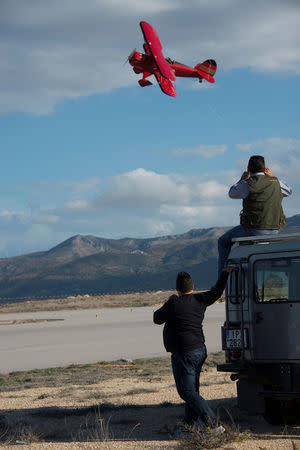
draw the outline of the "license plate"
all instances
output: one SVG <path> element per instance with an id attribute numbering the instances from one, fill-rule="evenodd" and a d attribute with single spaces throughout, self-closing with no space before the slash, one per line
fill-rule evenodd
<path id="1" fill-rule="evenodd" d="M 242 334 L 240 329 L 229 329 L 231 330 L 226 330 L 226 348 L 230 349 L 233 348 L 242 348 Z M 246 346 L 246 333 L 244 333 L 244 346 Z"/>

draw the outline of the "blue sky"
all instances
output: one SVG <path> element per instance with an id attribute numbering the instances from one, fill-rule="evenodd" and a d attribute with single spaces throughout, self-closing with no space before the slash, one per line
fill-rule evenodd
<path id="1" fill-rule="evenodd" d="M 283 202 L 287 217 L 299 213 L 298 201 L 300 160 L 299 156 L 300 146 L 300 52 L 300 2 L 291 0 L 248 1 L 236 0 L 151 0 L 143 4 L 137 0 L 58 0 L 46 2 L 3 0 L 0 7 L 0 61 L 0 124 L 2 167 L 0 183 L 0 256 L 4 257 L 48 248 L 75 234 L 91 234 L 107 238 L 142 237 L 181 233 L 193 228 L 234 225 L 239 223 L 240 200 L 229 200 L 227 193 L 230 185 L 239 179 L 251 154 L 264 154 L 267 164 L 277 176 L 291 185 L 294 194 Z M 153 80 L 153 86 L 141 88 L 131 66 L 123 63 L 133 48 L 142 49 L 143 40 L 139 20 L 146 20 L 157 29 L 164 49 L 164 54 L 192 66 L 208 58 L 216 59 L 218 66 L 215 85 L 190 79 L 176 79 L 178 97 L 174 99 L 163 94 Z"/>

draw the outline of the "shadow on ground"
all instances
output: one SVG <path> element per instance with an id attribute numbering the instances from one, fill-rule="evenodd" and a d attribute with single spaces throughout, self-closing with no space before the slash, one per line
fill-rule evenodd
<path id="1" fill-rule="evenodd" d="M 11 443 L 17 440 L 33 442 L 38 441 L 59 442 L 98 441 L 112 439 L 143 441 L 164 441 L 173 439 L 172 432 L 177 421 L 181 419 L 184 411 L 183 404 L 164 403 L 156 405 L 138 405 L 128 404 L 120 406 L 107 403 L 80 408 L 48 407 L 0 411 L 0 443 Z M 236 405 L 236 399 L 232 399 L 218 399 L 209 401 L 210 406 L 218 412 L 221 421 L 229 426 L 237 427 L 241 431 L 249 430 L 254 437 L 267 439 L 272 436 L 272 439 L 281 439 L 285 437 L 300 440 L 300 427 L 286 427 L 272 426 L 266 423 L 261 416 L 250 416 L 240 411 Z"/>
<path id="2" fill-rule="evenodd" d="M 209 403 L 213 410 L 217 411 L 221 422 L 228 426 L 230 426 L 234 429 L 237 429 L 241 432 L 248 431 L 253 438 L 262 439 L 271 439 L 273 440 L 286 438 L 300 441 L 300 424 L 297 426 L 277 426 L 267 423 L 262 415 L 251 415 L 245 411 L 241 410 L 237 407 L 237 398 L 226 398 L 224 399 L 215 399 L 210 401 Z"/>
<path id="3" fill-rule="evenodd" d="M 107 403 L 88 407 L 78 408 L 46 407 L 5 411 L 0 411 L 0 442 L 9 442 L 19 440 L 62 442 L 83 441 L 94 441 L 110 439 L 155 440 L 167 440 L 171 438 L 170 426 L 174 425 L 182 415 L 183 409 L 181 405 L 166 403 L 158 405 L 134 405 L 130 404 L 119 406 Z"/>

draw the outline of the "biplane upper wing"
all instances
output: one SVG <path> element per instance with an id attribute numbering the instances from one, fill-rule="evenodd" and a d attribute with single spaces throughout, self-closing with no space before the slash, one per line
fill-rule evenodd
<path id="1" fill-rule="evenodd" d="M 150 53 L 153 58 L 159 72 L 162 76 L 168 79 L 175 81 L 176 77 L 169 63 L 165 59 L 162 53 L 162 46 L 156 31 L 149 23 L 142 21 L 140 24 L 143 34 L 147 47 L 147 49 Z"/>

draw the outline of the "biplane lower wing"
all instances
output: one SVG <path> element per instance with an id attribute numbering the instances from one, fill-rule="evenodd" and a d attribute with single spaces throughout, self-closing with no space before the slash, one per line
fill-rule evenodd
<path id="1" fill-rule="evenodd" d="M 148 86 L 153 84 L 146 78 L 153 74 L 149 72 L 144 72 L 143 74 L 143 78 L 140 80 L 138 82 L 141 87 L 143 87 Z"/>
<path id="2" fill-rule="evenodd" d="M 146 22 L 142 21 L 140 24 L 146 44 L 147 48 L 147 54 L 149 51 L 161 76 L 174 81 L 177 80 L 173 70 L 171 66 L 165 59 L 162 53 L 162 46 L 159 39 L 158 35 L 155 29 L 151 25 Z"/>
<path id="3" fill-rule="evenodd" d="M 170 80 L 160 75 L 160 73 L 156 72 L 154 74 L 159 85 L 162 91 L 166 94 L 173 97 L 177 97 L 177 93 L 173 85 Z"/>

